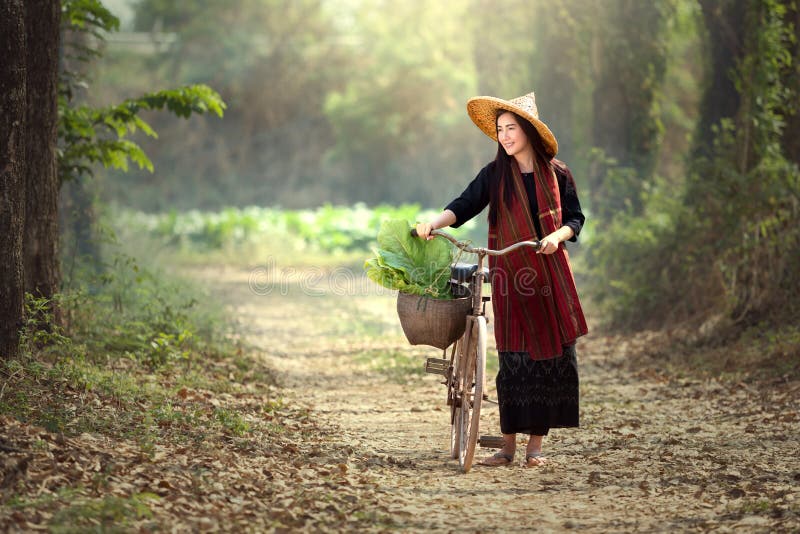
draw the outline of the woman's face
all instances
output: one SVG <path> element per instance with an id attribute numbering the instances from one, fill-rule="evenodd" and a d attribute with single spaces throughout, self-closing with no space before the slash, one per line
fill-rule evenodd
<path id="1" fill-rule="evenodd" d="M 506 112 L 499 116 L 497 120 L 497 134 L 498 140 L 502 145 L 509 156 L 513 156 L 522 153 L 531 146 L 529 140 L 521 127 L 518 123 L 516 117 L 510 112 Z"/>

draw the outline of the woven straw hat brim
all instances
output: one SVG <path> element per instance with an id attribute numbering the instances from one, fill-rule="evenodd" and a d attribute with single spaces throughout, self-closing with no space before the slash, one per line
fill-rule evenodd
<path id="1" fill-rule="evenodd" d="M 479 96 L 470 99 L 467 103 L 467 111 L 473 122 L 490 138 L 497 142 L 496 121 L 497 111 L 501 109 L 511 111 L 524 118 L 529 120 L 541 137 L 545 149 L 552 158 L 558 153 L 558 144 L 556 138 L 547 125 L 533 115 L 510 102 L 499 98 L 488 96 Z"/>

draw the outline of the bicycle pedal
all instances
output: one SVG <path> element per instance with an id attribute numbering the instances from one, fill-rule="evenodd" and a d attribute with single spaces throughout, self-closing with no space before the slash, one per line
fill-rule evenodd
<path id="1" fill-rule="evenodd" d="M 479 437 L 478 442 L 481 447 L 488 448 L 502 448 L 504 445 L 504 439 L 500 436 L 494 436 L 484 435 Z"/>
<path id="2" fill-rule="evenodd" d="M 450 363 L 448 359 L 428 358 L 425 365 L 425 372 L 434 374 L 447 375 L 448 369 Z"/>

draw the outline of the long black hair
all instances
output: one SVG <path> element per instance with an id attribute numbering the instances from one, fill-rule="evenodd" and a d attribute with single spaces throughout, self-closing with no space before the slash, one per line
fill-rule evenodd
<path id="1" fill-rule="evenodd" d="M 511 165 L 513 156 L 508 156 L 498 137 L 493 178 L 490 182 L 490 208 L 488 218 L 491 225 L 497 224 L 497 208 L 501 202 L 506 205 L 511 204 L 513 193 L 513 173 Z M 495 124 L 501 115 L 508 113 L 512 113 L 525 134 L 534 150 L 534 169 L 537 173 L 543 162 L 548 169 L 552 168 L 552 157 L 547 154 L 540 136 L 534 126 L 526 119 L 511 111 L 500 109 L 496 113 Z M 502 183 L 503 192 L 503 199 L 498 198 Z"/>

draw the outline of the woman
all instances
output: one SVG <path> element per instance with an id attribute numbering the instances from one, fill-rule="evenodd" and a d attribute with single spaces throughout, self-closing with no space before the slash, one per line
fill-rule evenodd
<path id="1" fill-rule="evenodd" d="M 490 258 L 494 327 L 500 365 L 496 383 L 504 445 L 500 451 L 482 461 L 482 465 L 495 466 L 513 464 L 517 433 L 529 434 L 524 465 L 531 467 L 543 465 L 542 442 L 551 427 L 578 427 L 578 380 L 575 340 L 588 331 L 577 293 L 564 242 L 576 240 L 584 221 L 572 176 L 565 164 L 554 158 L 559 147 L 550 129 L 539 118 L 533 93 L 508 101 L 492 97 L 475 97 L 467 103 L 468 113 L 475 124 L 498 144 L 496 158 L 482 169 L 459 197 L 451 202 L 442 213 L 430 222 L 416 225 L 419 236 L 428 239 L 432 230 L 448 226 L 458 227 L 489 206 L 489 248 L 500 249 L 519 241 L 539 239 L 542 247 L 535 253 L 528 247 L 504 256 Z"/>

